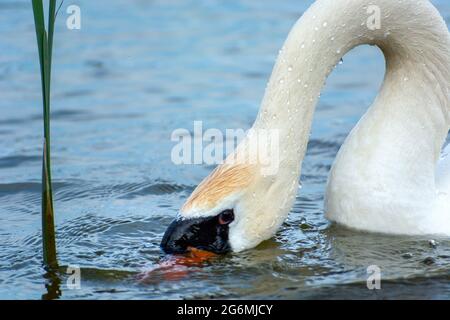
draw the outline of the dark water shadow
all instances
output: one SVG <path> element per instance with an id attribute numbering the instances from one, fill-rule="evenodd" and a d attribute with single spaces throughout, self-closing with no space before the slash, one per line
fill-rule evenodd
<path id="1" fill-rule="evenodd" d="M 41 299 L 44 300 L 53 300 L 58 299 L 60 298 L 62 294 L 61 287 L 61 283 L 60 270 L 51 268 L 47 270 L 47 271 L 43 276 L 45 283 L 46 292 L 42 295 Z"/>

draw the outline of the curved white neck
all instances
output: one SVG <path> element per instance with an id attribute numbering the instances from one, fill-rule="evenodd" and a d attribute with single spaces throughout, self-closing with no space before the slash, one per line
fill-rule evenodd
<path id="1" fill-rule="evenodd" d="M 280 153 L 281 167 L 296 167 L 298 175 L 306 149 L 314 111 L 320 93 L 326 79 L 345 53 L 358 45 L 367 44 L 378 45 L 386 56 L 387 70 L 384 84 L 376 101 L 365 117 L 369 117 L 372 134 L 390 127 L 397 135 L 398 141 L 372 141 L 374 148 L 405 142 L 402 152 L 385 155 L 395 161 L 427 158 L 426 162 L 435 164 L 450 125 L 450 108 L 448 99 L 450 72 L 450 40 L 447 27 L 436 9 L 426 0 L 317 0 L 293 27 L 279 55 L 267 88 L 258 117 L 253 127 L 259 129 L 278 129 L 280 133 Z M 380 9 L 380 28 L 373 28 L 373 13 L 371 5 Z M 406 166 L 407 170 L 420 171 L 418 167 Z M 427 180 L 435 175 L 427 172 Z M 406 172 L 395 172 L 396 177 Z"/>

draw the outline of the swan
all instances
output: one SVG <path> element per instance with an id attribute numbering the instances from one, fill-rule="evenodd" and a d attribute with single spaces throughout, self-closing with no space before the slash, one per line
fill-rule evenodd
<path id="1" fill-rule="evenodd" d="M 450 128 L 449 86 L 450 82 L 450 36 L 445 22 L 435 7 L 427 0 L 317 0 L 294 25 L 280 51 L 262 101 L 259 113 L 251 130 L 276 130 L 279 134 L 277 154 L 269 153 L 270 157 L 279 157 L 276 174 L 264 174 L 261 163 L 248 161 L 230 161 L 237 158 L 248 160 L 248 150 L 255 146 L 250 132 L 230 155 L 201 182 L 187 200 L 163 236 L 161 247 L 167 253 L 182 253 L 195 248 L 217 253 L 236 252 L 252 248 L 275 234 L 292 208 L 298 189 L 302 163 L 307 146 L 314 110 L 325 80 L 344 55 L 354 47 L 365 44 L 378 46 L 386 58 L 386 72 L 384 81 L 377 98 L 345 140 L 336 157 L 327 181 L 324 211 L 329 220 L 345 226 L 363 231 L 410 235 L 438 234 L 450 237 L 450 147 L 441 152 Z"/>

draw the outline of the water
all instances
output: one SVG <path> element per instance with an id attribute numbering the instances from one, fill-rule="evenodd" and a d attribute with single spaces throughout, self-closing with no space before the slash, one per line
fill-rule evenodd
<path id="1" fill-rule="evenodd" d="M 54 52 L 52 149 L 58 253 L 61 264 L 81 266 L 81 289 L 69 290 L 64 267 L 60 276 L 47 274 L 41 265 L 40 192 L 42 130 L 40 89 L 33 19 L 29 1 L 0 1 L 0 111 L 0 299 L 29 298 L 149 299 L 166 298 L 450 298 L 450 240 L 438 238 L 436 248 L 430 246 L 428 237 L 405 237 L 360 233 L 330 224 L 323 216 L 323 194 L 327 175 L 336 153 L 348 133 L 373 100 L 383 78 L 384 66 L 382 55 L 375 47 L 361 47 L 347 55 L 328 81 L 317 109 L 302 178 L 303 187 L 288 219 L 276 236 L 253 250 L 226 256 L 190 269 L 187 277 L 172 281 L 158 276 L 145 284 L 136 281 L 136 275 L 157 265 L 161 257 L 159 242 L 166 227 L 195 186 L 212 168 L 207 166 L 176 166 L 170 160 L 170 133 L 177 128 L 193 129 L 193 120 L 203 120 L 204 128 L 249 128 L 256 116 L 263 91 L 277 53 L 291 26 L 312 1 L 170 1 L 85 1 L 81 4 L 82 30 L 73 32 L 65 28 L 66 13 L 63 7 L 58 20 Z M 366 267 L 377 264 L 382 270 L 382 290 L 371 291 L 366 288 Z M 435 4 L 450 23 L 450 4 L 444 0 L 435 0 Z"/>

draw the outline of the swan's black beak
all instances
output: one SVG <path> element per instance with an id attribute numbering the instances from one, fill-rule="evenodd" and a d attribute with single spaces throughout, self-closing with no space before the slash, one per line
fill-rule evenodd
<path id="1" fill-rule="evenodd" d="M 229 229 L 227 224 L 222 224 L 217 216 L 212 217 L 187 219 L 177 219 L 172 222 L 167 229 L 164 235 L 161 243 L 161 247 L 164 252 L 168 254 L 177 254 L 186 253 L 190 247 L 219 254 L 223 254 L 231 251 L 231 248 L 229 244 L 228 233 Z"/>

